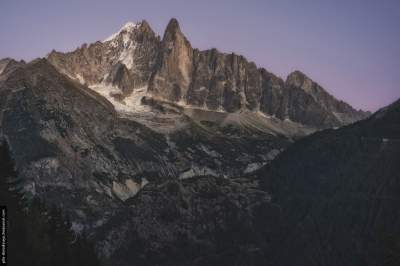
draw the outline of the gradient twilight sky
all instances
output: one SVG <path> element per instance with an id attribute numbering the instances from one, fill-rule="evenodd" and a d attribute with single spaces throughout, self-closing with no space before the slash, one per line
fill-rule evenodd
<path id="1" fill-rule="evenodd" d="M 119 29 L 125 22 L 146 19 L 154 30 L 161 35 L 171 17 L 176 17 L 180 23 L 182 30 L 195 48 L 206 49 L 215 47 L 224 52 L 233 52 L 241 54 L 258 65 L 284 78 L 292 71 L 298 69 L 305 73 L 336 97 L 346 101 L 355 107 L 373 111 L 390 103 L 400 97 L 400 0 L 394 0 L 260 0 L 147 0 L 143 1 L 129 0 L 100 0 L 96 1 L 82 0 L 0 0 L 0 58 L 11 57 L 28 61 L 38 57 L 43 57 L 53 49 L 60 51 L 71 51 L 82 44 L 104 39 Z"/>

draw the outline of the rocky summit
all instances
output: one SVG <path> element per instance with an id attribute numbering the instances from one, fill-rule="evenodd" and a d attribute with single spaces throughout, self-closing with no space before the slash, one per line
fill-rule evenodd
<path id="1" fill-rule="evenodd" d="M 7 58 L 0 60 L 0 133 L 10 151 L 26 200 L 40 198 L 46 205 L 61 208 L 70 219 L 73 231 L 94 241 L 96 252 L 104 265 L 340 265 L 340 261 L 331 259 L 335 250 L 357 263 L 361 253 L 348 253 L 339 247 L 340 241 L 352 241 L 346 247 L 360 249 L 362 229 L 388 225 L 388 211 L 396 212 L 389 201 L 375 202 L 373 197 L 364 197 L 371 190 L 377 195 L 398 200 L 394 192 L 385 186 L 397 181 L 388 177 L 397 170 L 393 165 L 398 152 L 398 103 L 367 118 L 370 113 L 356 110 L 346 103 L 336 99 L 317 83 L 298 70 L 284 80 L 238 55 L 223 53 L 215 49 L 201 51 L 192 47 L 176 19 L 171 19 L 161 39 L 151 28 L 148 22 L 128 23 L 105 40 L 83 45 L 74 51 L 65 53 L 53 51 L 45 58 L 36 59 L 28 63 Z M 340 214 L 341 201 L 345 211 L 363 208 L 355 219 L 356 225 L 346 223 L 346 218 L 335 218 L 338 226 L 316 227 L 314 215 L 326 218 Z M 382 168 L 381 159 L 390 158 L 384 180 L 376 179 L 377 171 Z M 338 232 L 338 242 L 319 242 L 318 232 L 330 239 Z M 380 250 L 371 259 L 377 261 L 384 251 Z M 369 205 L 377 206 L 374 213 L 366 211 Z M 354 237 L 346 236 L 345 230 L 352 230 Z M 391 221 L 398 222 L 398 216 L 394 215 Z M 286 237 L 296 237 L 295 242 Z M 297 263 L 296 258 L 306 263 Z"/>

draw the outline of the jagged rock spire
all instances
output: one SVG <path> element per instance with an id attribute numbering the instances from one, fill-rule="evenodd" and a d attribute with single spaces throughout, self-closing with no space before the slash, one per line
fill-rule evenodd
<path id="1" fill-rule="evenodd" d="M 166 28 L 166 33 L 170 33 L 179 31 L 180 33 L 180 27 L 179 23 L 176 18 L 171 18 Z"/>
<path id="2" fill-rule="evenodd" d="M 170 20 L 165 31 L 155 71 L 150 81 L 149 91 L 158 96 L 174 101 L 178 101 L 185 99 L 191 82 L 191 78 L 193 62 L 193 50 L 189 42 L 183 34 L 180 29 L 178 21 L 174 18 Z"/>

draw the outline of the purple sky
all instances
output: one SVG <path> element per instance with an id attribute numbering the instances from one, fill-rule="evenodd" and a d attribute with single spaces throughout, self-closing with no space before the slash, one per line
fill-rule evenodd
<path id="1" fill-rule="evenodd" d="M 195 1 L 185 0 L 133 1 L 99 0 L 95 1 L 75 0 L 0 0 L 0 58 L 7 57 L 30 60 L 36 57 L 42 57 L 52 50 L 67 51 L 74 49 L 82 44 L 104 39 L 119 29 L 125 22 L 146 19 L 157 33 L 162 34 L 165 27 L 171 17 L 176 17 L 179 21 L 182 29 L 194 47 L 204 49 L 215 47 L 221 51 L 241 54 L 258 65 L 284 78 L 293 70 L 298 69 L 307 74 L 335 96 L 348 102 L 355 107 L 374 111 L 400 97 L 400 14 L 400 1 L 396 0 L 313 0 L 295 0 L 291 1 L 279 0 L 225 0 L 201 0 Z"/>

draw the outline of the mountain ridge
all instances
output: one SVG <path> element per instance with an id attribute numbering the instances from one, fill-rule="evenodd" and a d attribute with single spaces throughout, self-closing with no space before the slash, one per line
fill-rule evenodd
<path id="1" fill-rule="evenodd" d="M 72 52 L 62 53 L 53 51 L 48 56 L 49 61 L 61 71 L 78 80 L 89 85 L 101 84 L 119 63 L 125 64 L 131 75 L 120 75 L 124 81 L 124 87 L 130 86 L 129 92 L 146 85 L 148 93 L 156 98 L 178 103 L 184 106 L 229 112 L 235 112 L 245 109 L 255 111 L 259 110 L 267 115 L 275 116 L 282 120 L 288 119 L 304 124 L 321 128 L 341 126 L 367 117 L 369 113 L 360 110 L 356 110 L 349 105 L 335 98 L 319 85 L 303 74 L 305 83 L 291 82 L 293 76 L 301 76 L 299 71 L 291 72 L 285 81 L 269 72 L 257 67 L 255 63 L 247 61 L 245 57 L 231 53 L 223 53 L 214 48 L 201 51 L 193 47 L 180 28 L 179 22 L 174 18 L 167 24 L 162 41 L 154 32 L 145 20 L 138 23 L 126 23 L 132 26 L 128 30 L 123 27 L 105 41 L 83 46 Z M 304 89 L 310 82 L 315 90 L 314 94 Z M 123 88 L 122 98 L 129 95 Z"/>

